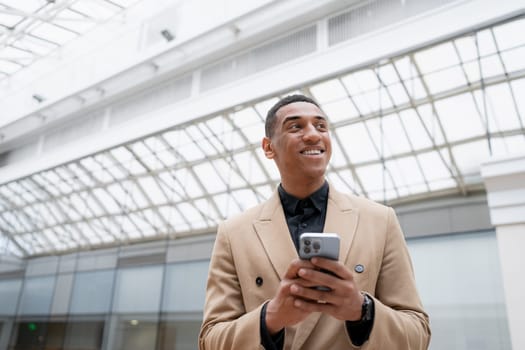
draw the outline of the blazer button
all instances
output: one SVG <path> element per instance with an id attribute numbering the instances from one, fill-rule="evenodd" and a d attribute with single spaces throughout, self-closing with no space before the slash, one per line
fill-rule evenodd
<path id="1" fill-rule="evenodd" d="M 363 265 L 361 264 L 357 264 L 356 266 L 355 264 L 354 270 L 356 273 L 360 273 L 364 272 L 365 269 Z"/>
<path id="2" fill-rule="evenodd" d="M 255 281 L 257 286 L 261 286 L 263 284 L 263 280 L 262 277 L 258 276 L 259 277 L 256 277 Z"/>

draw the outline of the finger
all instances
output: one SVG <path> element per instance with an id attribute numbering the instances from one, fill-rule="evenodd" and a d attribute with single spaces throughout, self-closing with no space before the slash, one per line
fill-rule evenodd
<path id="1" fill-rule="evenodd" d="M 305 287 L 299 284 L 292 284 L 290 288 L 291 294 L 295 297 L 303 299 L 310 302 L 333 303 L 334 297 L 329 291 L 324 291 L 320 290 L 310 287 Z"/>
<path id="2" fill-rule="evenodd" d="M 329 287 L 333 289 L 337 283 L 340 279 L 336 276 L 334 276 L 327 272 L 320 271 L 316 269 L 311 269 L 299 268 L 298 275 L 311 286 L 314 285 L 323 285 Z"/>
<path id="3" fill-rule="evenodd" d="M 298 277 L 298 273 L 299 269 L 303 268 L 307 268 L 311 269 L 315 267 L 314 266 L 311 262 L 307 260 L 295 259 L 289 265 L 284 277 L 286 279 L 294 279 Z"/>
<path id="4" fill-rule="evenodd" d="M 301 311 L 310 313 L 313 312 L 321 312 L 330 314 L 337 310 L 335 306 L 329 303 L 322 300 L 308 301 L 310 300 L 300 299 L 299 298 L 294 300 L 294 307 L 301 310 Z"/>
<path id="5" fill-rule="evenodd" d="M 342 279 L 349 280 L 353 279 L 353 275 L 348 269 L 347 267 L 338 261 L 328 259 L 319 257 L 315 257 L 311 259 L 311 263 L 315 266 L 319 268 L 327 270 L 333 272 L 337 276 Z"/>

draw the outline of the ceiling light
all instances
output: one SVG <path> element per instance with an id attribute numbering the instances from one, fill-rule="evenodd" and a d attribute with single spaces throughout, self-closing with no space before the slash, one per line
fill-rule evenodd
<path id="1" fill-rule="evenodd" d="M 34 94 L 33 93 L 32 98 L 35 100 L 39 103 L 42 103 L 45 99 L 44 97 L 38 94 Z"/>
<path id="2" fill-rule="evenodd" d="M 161 34 L 168 42 L 173 40 L 175 38 L 173 34 L 167 29 L 165 29 L 160 32 Z"/>

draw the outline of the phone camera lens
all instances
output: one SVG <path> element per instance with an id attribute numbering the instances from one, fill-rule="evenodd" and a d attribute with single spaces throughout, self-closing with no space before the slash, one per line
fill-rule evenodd
<path id="1" fill-rule="evenodd" d="M 304 239 L 304 243 L 307 247 L 308 246 L 311 244 L 311 241 L 307 239 L 305 241 Z"/>
<path id="2" fill-rule="evenodd" d="M 314 250 L 319 250 L 321 246 L 320 243 L 321 242 L 314 242 L 313 245 Z"/>
<path id="3" fill-rule="evenodd" d="M 309 254 L 311 251 L 312 250 L 308 247 L 304 247 L 303 251 L 307 254 Z"/>

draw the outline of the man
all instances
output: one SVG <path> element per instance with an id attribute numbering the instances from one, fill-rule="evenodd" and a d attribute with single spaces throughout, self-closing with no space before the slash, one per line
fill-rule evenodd
<path id="1" fill-rule="evenodd" d="M 331 144 L 327 120 L 315 101 L 303 95 L 293 95 L 280 100 L 269 110 L 266 121 L 266 135 L 261 144 L 266 157 L 275 161 L 281 177 L 281 184 L 275 193 L 265 202 L 219 225 L 210 265 L 203 322 L 199 338 L 200 350 L 302 349 L 307 350 L 377 349 L 398 350 L 427 349 L 430 337 L 429 320 L 422 307 L 415 285 L 411 263 L 402 232 L 392 209 L 362 198 L 338 192 L 325 181 L 325 174 L 331 155 Z M 341 236 L 339 262 L 316 257 L 308 261 L 298 259 L 298 236 L 304 232 L 334 232 Z M 310 288 L 317 285 L 327 286 L 329 290 Z M 330 270 L 334 276 L 319 270 Z"/>

